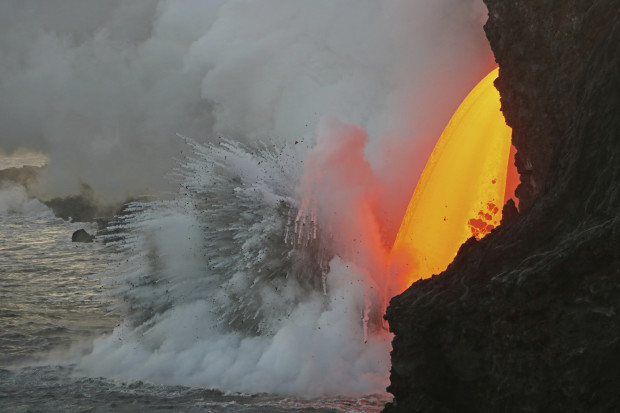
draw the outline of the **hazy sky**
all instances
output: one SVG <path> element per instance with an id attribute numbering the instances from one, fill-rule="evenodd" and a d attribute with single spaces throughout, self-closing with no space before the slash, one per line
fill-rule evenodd
<path id="1" fill-rule="evenodd" d="M 237 140 L 313 141 L 320 119 L 331 117 L 360 126 L 368 132 L 370 142 L 365 151 L 378 176 L 389 182 L 396 177 L 418 173 L 419 163 L 408 165 L 407 159 L 436 139 L 459 102 L 473 85 L 492 67 L 493 60 L 482 29 L 487 13 L 481 0 L 307 0 L 5 0 L 0 3 L 0 150 L 9 153 L 19 148 L 46 153 L 50 157 L 43 190 L 58 196 L 78 191 L 80 181 L 90 184 L 102 197 L 118 200 L 132 194 L 156 191 L 167 187 L 165 176 L 181 146 L 176 132 L 204 141 L 224 135 Z"/>

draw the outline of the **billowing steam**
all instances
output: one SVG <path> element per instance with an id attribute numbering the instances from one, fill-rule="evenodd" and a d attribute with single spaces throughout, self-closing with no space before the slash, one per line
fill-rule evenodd
<path id="1" fill-rule="evenodd" d="M 122 250 L 122 258 L 108 279 L 119 297 L 119 306 L 112 310 L 124 316 L 122 324 L 109 336 L 96 340 L 92 352 L 79 360 L 79 370 L 85 373 L 125 379 L 139 378 L 162 383 L 213 387 L 231 391 L 271 392 L 309 396 L 375 393 L 383 392 L 386 386 L 390 337 L 377 321 L 379 290 L 364 262 L 344 253 L 342 245 L 331 245 L 330 239 L 344 239 L 353 233 L 360 217 L 356 214 L 333 230 L 346 231 L 342 236 L 323 229 L 325 221 L 319 217 L 318 226 L 307 233 L 296 218 L 305 215 L 302 211 L 327 211 L 333 204 L 324 204 L 320 196 L 317 208 L 300 210 L 293 196 L 297 176 L 290 170 L 300 164 L 300 154 L 292 144 L 284 147 L 263 146 L 253 148 L 229 141 L 216 145 L 203 146 L 190 141 L 193 151 L 179 172 L 183 175 L 183 191 L 176 200 L 132 204 L 104 238 Z M 332 251 L 331 256 L 322 255 L 325 250 Z"/>
<path id="2" fill-rule="evenodd" d="M 97 1 L 52 0 L 44 2 L 7 1 L 0 4 L 0 149 L 10 152 L 16 149 L 44 152 L 50 159 L 38 190 L 51 196 L 75 193 L 85 183 L 100 197 L 110 200 L 170 188 L 164 178 L 179 158 L 181 191 L 174 199 L 132 204 L 102 238 L 121 250 L 120 268 L 111 270 L 108 280 L 115 288 L 123 321 L 111 335 L 95 341 L 92 351 L 78 361 L 78 368 L 89 374 L 215 387 L 238 391 L 264 391 L 307 395 L 383 392 L 388 377 L 390 340 L 380 317 L 393 290 L 381 271 L 419 174 L 437 137 L 468 90 L 490 69 L 491 57 L 481 28 L 486 12 L 481 0 L 345 0 Z"/>
<path id="3" fill-rule="evenodd" d="M 198 139 L 213 139 L 222 134 L 245 142 L 257 139 L 312 142 L 319 120 L 328 115 L 367 129 L 369 136 L 368 158 L 381 180 L 390 184 L 391 201 L 405 206 L 423 162 L 411 162 L 417 149 L 427 153 L 431 147 L 424 139 L 434 140 L 466 91 L 489 68 L 490 54 L 481 28 L 486 12 L 481 0 L 399 0 L 387 3 L 374 0 L 317 1 L 161 0 L 108 0 L 85 2 L 78 0 L 50 0 L 43 2 L 8 0 L 0 3 L 0 150 L 10 153 L 18 147 L 49 154 L 49 164 L 40 190 L 56 197 L 79 192 L 81 182 L 90 185 L 100 197 L 114 200 L 167 188 L 166 175 L 183 143 L 174 136 L 177 132 Z M 394 190 L 402 184 L 406 175 L 407 191 Z"/>

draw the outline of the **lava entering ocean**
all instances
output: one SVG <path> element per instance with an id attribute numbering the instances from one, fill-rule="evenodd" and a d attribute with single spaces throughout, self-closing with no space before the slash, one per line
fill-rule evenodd
<path id="1" fill-rule="evenodd" d="M 472 234 L 480 236 L 498 222 L 503 195 L 511 136 L 499 112 L 499 98 L 492 84 L 494 73 L 475 88 L 458 110 L 436 146 L 416 190 L 391 255 L 413 264 L 396 279 L 384 276 L 390 256 L 388 243 L 383 239 L 380 201 L 387 196 L 364 153 L 370 137 L 364 128 L 334 120 L 321 125 L 316 146 L 308 152 L 294 143 L 283 147 L 268 144 L 252 147 L 226 139 L 205 146 L 186 138 L 190 151 L 177 170 L 182 185 L 177 199 L 132 203 L 104 237 L 119 250 L 119 266 L 101 281 L 111 287 L 119 305 L 113 309 L 124 318 L 110 335 L 96 339 L 89 354 L 81 356 L 76 368 L 84 374 L 122 379 L 140 378 L 166 384 L 180 384 L 246 392 L 273 392 L 306 396 L 381 393 L 387 385 L 391 336 L 381 321 L 388 300 L 417 277 L 426 276 L 448 264 L 460 244 Z"/>
<path id="2" fill-rule="evenodd" d="M 516 171 L 509 159 L 511 152 L 511 128 L 507 126 L 500 109 L 500 96 L 493 84 L 498 75 L 498 69 L 494 69 L 469 94 L 458 108 L 436 144 L 413 194 L 392 249 L 390 261 L 390 271 L 396 283 L 403 282 L 397 287 L 402 291 L 415 281 L 442 272 L 454 258 L 460 246 L 470 237 L 482 238 L 500 223 L 502 206 L 507 197 L 513 193 Z"/>

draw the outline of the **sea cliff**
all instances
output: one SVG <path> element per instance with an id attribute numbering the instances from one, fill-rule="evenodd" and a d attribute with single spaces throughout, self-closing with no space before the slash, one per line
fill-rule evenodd
<path id="1" fill-rule="evenodd" d="M 417 282 L 392 300 L 385 316 L 394 334 L 390 390 L 395 401 L 386 407 L 386 412 L 601 412 L 620 410 L 620 204 L 620 3 L 616 0 L 485 0 L 490 14 L 485 30 L 501 71 L 496 85 L 502 95 L 502 110 L 513 131 L 513 143 L 517 149 L 516 165 L 522 179 L 516 193 L 520 202 L 519 214 L 510 214 L 507 207 L 503 224 L 480 241 L 470 240 L 463 245 L 453 263 L 442 274 Z"/>

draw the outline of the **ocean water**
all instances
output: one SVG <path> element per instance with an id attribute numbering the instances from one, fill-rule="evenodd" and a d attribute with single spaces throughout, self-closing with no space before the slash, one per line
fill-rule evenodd
<path id="1" fill-rule="evenodd" d="M 71 233 L 77 227 L 46 214 L 38 216 L 0 215 L 0 266 L 1 270 L 0 287 L 0 365 L 21 362 L 37 353 L 49 352 L 58 346 L 66 346 L 79 339 L 99 335 L 111 328 L 116 320 L 105 316 L 106 303 L 100 283 L 89 275 L 105 270 L 107 262 L 104 249 L 101 244 L 87 244 L 71 243 Z"/>
<path id="2" fill-rule="evenodd" d="M 108 310 L 113 304 L 97 274 L 107 271 L 111 262 L 116 262 L 115 250 L 98 242 L 90 244 L 71 243 L 71 233 L 78 228 L 95 229 L 88 225 L 67 223 L 48 214 L 33 216 L 12 213 L 0 216 L 0 357 L 0 410 L 4 412 L 158 411 L 209 412 L 370 412 L 379 411 L 386 401 L 386 396 L 372 395 L 357 398 L 335 397 L 307 399 L 262 393 L 256 394 L 227 392 L 196 387 L 152 384 L 138 380 L 124 381 L 90 377 L 85 377 L 76 371 L 76 366 L 62 358 L 65 352 L 89 352 L 93 338 L 110 333 L 119 322 L 119 316 L 109 314 Z"/>
<path id="3" fill-rule="evenodd" d="M 133 203 L 89 244 L 71 243 L 71 233 L 80 227 L 95 233 L 95 224 L 70 223 L 54 217 L 48 209 L 16 187 L 0 190 L 0 412 L 154 411 L 217 412 L 378 412 L 390 398 L 384 391 L 387 381 L 391 337 L 373 314 L 382 310 L 366 267 L 339 256 L 331 244 L 334 235 L 322 238 L 309 217 L 300 215 L 295 190 L 299 177 L 291 172 L 300 159 L 290 149 L 249 149 L 233 143 L 214 146 L 193 144 L 193 154 L 177 171 L 182 188 L 172 200 Z"/>

